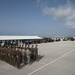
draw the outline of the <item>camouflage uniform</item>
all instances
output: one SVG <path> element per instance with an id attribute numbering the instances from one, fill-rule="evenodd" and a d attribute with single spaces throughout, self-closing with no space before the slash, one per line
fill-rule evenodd
<path id="1" fill-rule="evenodd" d="M 22 55 L 22 62 L 25 63 L 25 49 L 22 49 L 21 53 Z"/>
<path id="2" fill-rule="evenodd" d="M 35 49 L 35 58 L 37 61 L 38 57 L 38 49 L 36 44 Z"/>
<path id="3" fill-rule="evenodd" d="M 6 58 L 5 59 L 7 63 L 8 61 L 8 47 L 6 50 Z"/>
<path id="4" fill-rule="evenodd" d="M 13 66 L 16 66 L 16 52 L 17 51 L 13 50 Z"/>
<path id="5" fill-rule="evenodd" d="M 2 59 L 2 47 L 1 49 L 1 61 Z"/>
<path id="6" fill-rule="evenodd" d="M 20 59 L 20 52 L 21 51 L 17 50 L 16 53 L 17 64 L 17 68 L 20 68 L 20 62 L 21 64 Z"/>
<path id="7" fill-rule="evenodd" d="M 4 60 L 4 48 L 2 48 L 2 60 Z"/>
<path id="8" fill-rule="evenodd" d="M 31 59 L 34 60 L 35 58 L 35 49 L 33 48 L 34 46 L 33 44 L 31 48 L 30 47 L 31 55 Z"/>
<path id="9" fill-rule="evenodd" d="M 12 66 L 13 64 L 13 51 L 11 47 L 9 49 L 9 62 Z"/>
<path id="10" fill-rule="evenodd" d="M 10 49 L 8 49 L 7 60 L 7 61 L 10 65 Z"/>
<path id="11" fill-rule="evenodd" d="M 30 59 L 31 53 L 29 49 L 26 50 L 26 55 L 28 62 L 27 60 L 28 64 L 30 63 Z"/>
<path id="12" fill-rule="evenodd" d="M 6 52 L 7 48 L 5 48 L 4 51 L 4 60 L 6 63 L 6 57 L 7 59 Z"/>
<path id="13" fill-rule="evenodd" d="M 0 61 L 1 59 L 1 47 L 0 49 Z"/>

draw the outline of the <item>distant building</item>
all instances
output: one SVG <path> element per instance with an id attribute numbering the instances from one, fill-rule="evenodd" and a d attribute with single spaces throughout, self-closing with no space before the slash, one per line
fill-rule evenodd
<path id="1" fill-rule="evenodd" d="M 0 46 L 15 46 L 13 45 L 22 46 L 20 47 L 25 46 L 26 43 L 29 44 L 33 42 L 34 43 L 33 41 L 36 41 L 38 44 L 37 40 L 40 40 L 44 38 L 37 36 L 0 36 Z M 27 41 L 26 42 L 26 40 L 27 40 Z"/>
<path id="2" fill-rule="evenodd" d="M 56 36 L 51 38 L 55 41 L 63 41 L 64 39 L 64 37 L 62 36 Z"/>

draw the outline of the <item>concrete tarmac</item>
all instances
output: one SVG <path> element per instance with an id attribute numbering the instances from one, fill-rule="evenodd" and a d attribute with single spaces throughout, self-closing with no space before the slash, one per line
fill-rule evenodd
<path id="1" fill-rule="evenodd" d="M 18 69 L 10 65 L 9 64 L 2 61 L 0 61 L 0 75 L 75 75 L 75 42 L 73 41 L 60 41 L 62 42 L 58 42 L 46 43 L 38 44 L 39 56 L 38 60 L 31 64 L 32 65 L 27 65 L 22 68 L 23 69 Z"/>

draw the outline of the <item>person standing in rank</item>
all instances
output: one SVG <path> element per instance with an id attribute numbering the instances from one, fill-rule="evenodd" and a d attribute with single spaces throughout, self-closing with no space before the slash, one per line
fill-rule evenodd
<path id="1" fill-rule="evenodd" d="M 29 49 L 26 50 L 26 51 L 27 63 L 30 64 L 30 59 L 31 53 Z"/>
<path id="2" fill-rule="evenodd" d="M 21 52 L 22 54 L 22 62 L 25 63 L 25 49 L 23 47 Z"/>

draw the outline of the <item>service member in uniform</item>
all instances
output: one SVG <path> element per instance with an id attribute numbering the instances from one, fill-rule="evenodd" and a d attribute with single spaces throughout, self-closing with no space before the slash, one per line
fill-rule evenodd
<path id="1" fill-rule="evenodd" d="M 17 64 L 17 68 L 20 69 L 20 63 L 21 65 L 20 58 L 20 54 L 21 54 L 19 50 L 17 50 L 16 53 Z"/>
<path id="2" fill-rule="evenodd" d="M 16 56 L 15 47 L 13 50 L 13 66 L 16 66 Z"/>
<path id="3" fill-rule="evenodd" d="M 13 58 L 13 51 L 11 47 L 10 49 L 10 64 L 13 65 L 13 60 L 12 62 Z"/>
<path id="4" fill-rule="evenodd" d="M 31 60 L 35 59 L 34 58 L 34 45 L 32 45 L 30 49 L 31 53 Z"/>
<path id="5" fill-rule="evenodd" d="M 7 59 L 8 57 L 7 61 L 10 65 L 10 48 L 8 48 L 8 52 Z"/>
<path id="6" fill-rule="evenodd" d="M 21 52 L 22 56 L 22 62 L 25 63 L 25 49 L 23 47 Z"/>
<path id="7" fill-rule="evenodd" d="M 26 55 L 28 64 L 30 64 L 30 59 L 31 53 L 29 49 L 26 50 Z"/>
<path id="8" fill-rule="evenodd" d="M 1 59 L 1 46 L 0 48 L 0 61 Z"/>
<path id="9" fill-rule="evenodd" d="M 38 57 L 38 49 L 36 44 L 35 49 L 35 58 L 37 61 Z"/>

